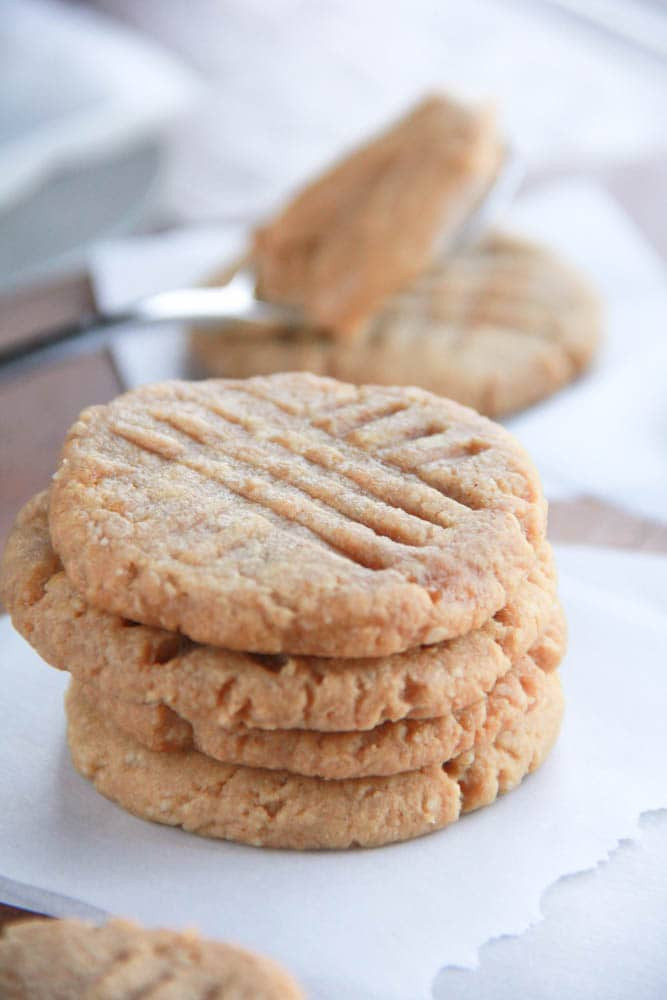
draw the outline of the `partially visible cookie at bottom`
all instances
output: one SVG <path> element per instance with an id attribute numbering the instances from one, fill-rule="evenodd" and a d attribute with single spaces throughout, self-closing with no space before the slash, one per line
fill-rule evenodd
<path id="1" fill-rule="evenodd" d="M 281 968 L 265 958 L 226 944 L 201 938 L 193 932 L 180 933 L 169 930 L 148 930 L 124 920 L 113 919 L 99 928 L 76 920 L 32 920 L 9 926 L 0 938 L 0 996 L 7 1000 L 71 1000 L 82 997 L 127 1000 L 140 996 L 177 997 L 181 1000 L 303 1000 L 303 994 L 294 981 Z"/>
<path id="2" fill-rule="evenodd" d="M 109 723 L 86 700 L 74 682 L 67 695 L 68 739 L 74 767 L 93 782 L 98 791 L 135 815 L 206 836 L 261 846 L 302 849 L 369 847 L 410 839 L 446 827 L 466 811 L 491 802 L 497 795 L 510 790 L 544 761 L 558 734 L 564 707 L 558 672 L 544 675 L 529 710 L 519 713 L 513 725 L 501 731 L 492 744 L 468 751 L 462 758 L 387 777 L 356 778 L 337 781 L 218 762 L 196 751 L 161 753 L 150 751 Z"/>

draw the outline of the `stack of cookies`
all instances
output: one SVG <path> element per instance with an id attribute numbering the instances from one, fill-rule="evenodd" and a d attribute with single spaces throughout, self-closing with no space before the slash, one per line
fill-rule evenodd
<path id="1" fill-rule="evenodd" d="M 543 761 L 557 737 L 563 708 L 557 667 L 564 653 L 565 629 L 546 532 L 546 506 L 534 466 L 509 433 L 471 410 L 420 389 L 351 385 L 299 372 L 239 381 L 173 382 L 132 390 L 109 405 L 88 408 L 70 430 L 50 490 L 30 500 L 17 519 L 2 562 L 2 596 L 17 628 L 49 663 L 73 675 L 67 698 L 68 738 L 74 765 L 100 792 L 138 816 L 215 837 L 274 847 L 321 848 L 380 845 L 435 831 L 512 788 Z"/>

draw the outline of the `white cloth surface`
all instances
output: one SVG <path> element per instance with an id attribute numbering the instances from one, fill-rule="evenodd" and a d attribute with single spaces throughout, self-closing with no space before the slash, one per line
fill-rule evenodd
<path id="1" fill-rule="evenodd" d="M 96 157 L 108 156 L 139 142 L 157 137 L 167 124 L 189 109 L 200 94 L 200 85 L 178 59 L 144 37 L 99 14 L 59 0 L 4 0 L 0 22 L 0 207 L 18 197 L 52 173 Z"/>
<path id="2" fill-rule="evenodd" d="M 444 965 L 473 966 L 481 944 L 498 935 L 518 934 L 540 919 L 542 891 L 563 875 L 596 866 L 622 839 L 639 837 L 638 815 L 667 806 L 664 772 L 667 700 L 663 663 L 667 639 L 667 614 L 654 602 L 640 603 L 642 593 L 664 595 L 667 585 L 667 561 L 654 556 L 560 546 L 561 591 L 571 627 L 571 649 L 563 669 L 568 708 L 561 740 L 545 766 L 510 795 L 449 829 L 411 843 L 370 851 L 303 854 L 263 850 L 205 840 L 135 819 L 102 798 L 72 770 L 64 745 L 61 697 L 66 677 L 46 669 L 4 618 L 0 623 L 4 673 L 4 738 L 0 752 L 0 892 L 7 901 L 24 902 L 60 914 L 71 912 L 73 899 L 105 912 L 124 914 L 154 925 L 196 925 L 205 933 L 237 941 L 282 960 L 304 983 L 312 999 L 419 1000 L 429 997 L 436 972 Z M 544 977 L 559 976 L 562 955 L 555 953 Z M 638 884 L 634 891 L 649 903 L 653 884 Z M 613 935 L 617 914 L 607 913 L 608 933 Z M 629 969 L 625 995 L 631 995 L 633 969 Z"/>
<path id="3" fill-rule="evenodd" d="M 553 9 L 550 4 L 515 0 L 391 0 L 330 0 L 318 3 L 284 0 L 197 0 L 195 7 L 173 0 L 97 0 L 98 5 L 123 16 L 189 60 L 209 83 L 208 94 L 170 145 L 163 194 L 163 205 L 182 218 L 240 218 L 250 221 L 271 208 L 285 193 L 346 148 L 382 126 L 423 93 L 437 89 L 453 90 L 471 98 L 497 101 L 505 129 L 533 165 L 639 157 L 664 146 L 667 133 L 666 73 L 660 63 Z"/>
<path id="4" fill-rule="evenodd" d="M 503 224 L 552 246 L 575 263 L 590 278 L 602 297 L 605 313 L 604 341 L 591 371 L 573 385 L 506 422 L 533 454 L 551 499 L 591 494 L 657 520 L 667 517 L 667 280 L 662 262 L 618 204 L 598 186 L 580 179 L 549 184 L 520 198 L 507 212 Z M 198 227 L 170 234 L 117 241 L 101 246 L 91 264 L 98 298 L 103 306 L 122 306 L 143 294 L 196 282 L 242 251 L 245 235 L 242 226 L 224 228 Z M 182 375 L 188 362 L 178 330 L 132 330 L 119 340 L 116 356 L 128 385 Z"/>
<path id="5" fill-rule="evenodd" d="M 588 374 L 552 397 L 505 421 L 522 442 L 536 461 L 550 499 L 572 497 L 583 493 L 603 498 L 649 518 L 667 519 L 667 340 L 664 333 L 667 320 L 667 276 L 664 265 L 621 208 L 598 187 L 579 181 L 564 182 L 526 196 L 509 209 L 506 222 L 516 229 L 557 249 L 589 276 L 601 296 L 605 312 L 604 339 L 599 356 Z"/>

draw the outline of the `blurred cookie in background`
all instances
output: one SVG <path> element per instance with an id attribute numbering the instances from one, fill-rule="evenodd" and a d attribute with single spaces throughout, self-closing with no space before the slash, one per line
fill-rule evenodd
<path id="1" fill-rule="evenodd" d="M 320 329 L 227 327 L 223 330 L 192 329 L 190 339 L 192 354 L 206 374 L 238 378 L 281 371 L 306 370 L 351 382 L 418 385 L 471 406 L 490 417 L 514 412 L 544 398 L 574 379 L 590 364 L 601 338 L 602 315 L 597 296 L 575 269 L 545 247 L 504 233 L 491 233 L 475 246 L 433 264 L 406 290 L 392 297 L 367 325 L 365 331 L 353 341 L 339 339 Z M 229 279 L 229 271 L 213 278 L 212 285 Z"/>

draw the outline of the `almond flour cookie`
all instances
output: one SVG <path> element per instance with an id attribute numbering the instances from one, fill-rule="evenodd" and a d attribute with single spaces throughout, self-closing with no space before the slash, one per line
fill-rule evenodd
<path id="1" fill-rule="evenodd" d="M 509 790 L 542 762 L 557 737 L 563 710 L 559 674 L 536 671 L 534 699 L 527 711 L 518 710 L 513 724 L 498 734 L 495 742 L 467 752 L 464 758 L 388 777 L 373 777 L 331 781 L 276 771 L 224 764 L 195 751 L 154 753 L 117 729 L 91 706 L 73 683 L 67 697 L 68 739 L 74 767 L 103 794 L 137 816 L 204 835 L 262 846 L 307 849 L 376 846 L 415 837 L 441 828 L 456 820 L 462 811 L 490 802 L 492 789 L 498 794 Z M 465 787 L 469 781 L 474 790 L 468 799 Z"/>
<path id="2" fill-rule="evenodd" d="M 466 404 L 492 417 L 519 410 L 547 396 L 573 379 L 589 365 L 600 340 L 601 318 L 598 298 L 574 269 L 544 247 L 497 232 L 479 244 L 431 266 L 408 290 L 390 300 L 353 344 L 340 341 L 312 328 L 303 330 L 227 328 L 217 335 L 210 330 L 192 330 L 191 344 L 194 355 L 210 375 L 239 378 L 281 371 L 305 370 L 353 382 L 416 385 Z M 212 285 L 229 279 L 223 274 Z"/>
<path id="3" fill-rule="evenodd" d="M 114 919 L 99 927 L 68 919 L 64 920 L 31 920 L 8 926 L 0 938 L 0 995 L 6 1000 L 104 1000 L 132 1000 L 139 997 L 159 997 L 183 1000 L 300 1000 L 303 994 L 292 979 L 273 962 L 239 948 L 201 938 L 194 932 L 179 933 L 168 930 L 147 930 L 129 921 Z"/>
<path id="4" fill-rule="evenodd" d="M 328 659 L 283 655 L 263 656 L 197 645 L 172 632 L 140 625 L 88 606 L 73 588 L 52 548 L 47 526 L 48 493 L 35 496 L 20 512 L 3 556 L 0 593 L 17 629 L 49 663 L 96 687 L 98 697 L 149 706 L 159 734 L 156 749 L 189 745 L 190 731 L 185 719 L 224 728 L 283 729 L 311 729 L 325 731 L 367 730 L 405 718 L 426 719 L 456 713 L 482 698 L 529 648 L 542 670 L 553 670 L 563 656 L 565 628 L 555 592 L 555 574 L 550 547 L 544 542 L 537 562 L 505 607 L 478 629 L 454 640 L 379 658 Z M 153 725 L 144 718 L 136 725 Z"/>
<path id="5" fill-rule="evenodd" d="M 255 233 L 253 255 L 261 296 L 301 307 L 307 324 L 332 330 L 339 337 L 354 336 L 387 297 L 420 274 L 469 214 L 496 174 L 501 158 L 501 148 L 493 114 L 487 109 L 470 109 L 450 99 L 435 96 L 426 99 L 387 132 L 362 147 L 305 188 L 275 219 Z"/>
<path id="6" fill-rule="evenodd" d="M 456 756 L 473 747 L 493 741 L 499 732 L 510 724 L 518 709 L 528 710 L 527 690 L 535 685 L 534 674 L 540 669 L 533 658 L 527 654 L 498 680 L 488 695 L 459 712 L 433 719 L 390 722 L 368 731 L 327 733 L 305 730 L 224 729 L 214 724 L 194 720 L 187 737 L 175 724 L 184 722 L 174 713 L 156 717 L 156 706 L 141 706 L 105 696 L 94 683 L 77 684 L 77 690 L 111 723 L 150 750 L 177 750 L 194 749 L 221 762 L 337 780 L 373 776 L 385 776 L 418 769 Z"/>
<path id="7" fill-rule="evenodd" d="M 503 606 L 535 564 L 534 548 L 543 540 L 546 506 L 536 472 L 525 452 L 506 431 L 467 409 L 418 389 L 357 387 L 301 373 L 240 381 L 172 382 L 132 390 L 108 405 L 86 409 L 68 433 L 52 488 L 49 523 L 53 544 L 73 585 L 89 604 L 137 621 L 181 632 L 197 641 L 233 649 L 332 656 L 379 656 L 461 635 L 479 626 Z"/>

